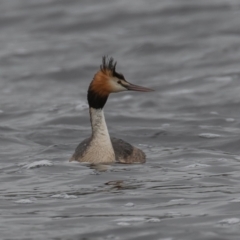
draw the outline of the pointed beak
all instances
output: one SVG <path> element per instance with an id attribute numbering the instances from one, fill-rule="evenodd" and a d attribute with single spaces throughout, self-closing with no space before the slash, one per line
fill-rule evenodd
<path id="1" fill-rule="evenodd" d="M 132 84 L 128 82 L 125 82 L 121 84 L 128 90 L 133 91 L 146 92 L 150 92 L 155 90 L 148 88 Z"/>

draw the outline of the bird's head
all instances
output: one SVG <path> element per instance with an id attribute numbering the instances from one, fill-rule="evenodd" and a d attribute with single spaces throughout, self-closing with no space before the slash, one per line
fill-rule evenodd
<path id="1" fill-rule="evenodd" d="M 116 72 L 116 66 L 117 62 L 116 61 L 115 63 L 113 58 L 108 58 L 104 56 L 102 59 L 102 63 L 100 67 L 100 70 L 95 74 L 94 78 L 91 83 L 88 90 L 88 100 L 90 107 L 97 108 L 103 108 L 110 93 L 113 93 L 125 91 L 132 91 L 147 92 L 154 91 L 151 89 L 140 86 L 135 85 L 128 82 L 126 80 L 123 75 L 123 74 Z"/>

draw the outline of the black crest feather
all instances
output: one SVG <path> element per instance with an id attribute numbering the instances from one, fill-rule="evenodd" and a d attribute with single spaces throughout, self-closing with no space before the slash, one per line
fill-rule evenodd
<path id="1" fill-rule="evenodd" d="M 110 71 L 115 72 L 115 70 L 117 63 L 112 57 L 103 56 L 102 59 L 102 65 L 100 65 L 100 69 L 103 71 L 110 70 Z"/>
<path id="2" fill-rule="evenodd" d="M 117 62 L 111 57 L 103 56 L 102 59 L 102 64 L 100 66 L 101 71 L 105 72 L 105 71 L 109 70 L 111 71 L 113 76 L 123 80 L 125 80 L 124 76 L 120 73 L 116 72 L 116 68 Z"/>

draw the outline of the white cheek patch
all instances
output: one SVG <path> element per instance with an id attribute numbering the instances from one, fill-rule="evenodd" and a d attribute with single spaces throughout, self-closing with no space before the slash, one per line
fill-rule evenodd
<path id="1" fill-rule="evenodd" d="M 111 87 L 112 92 L 118 92 L 127 91 L 127 89 L 117 82 L 120 81 L 116 78 L 111 78 L 109 82 Z"/>

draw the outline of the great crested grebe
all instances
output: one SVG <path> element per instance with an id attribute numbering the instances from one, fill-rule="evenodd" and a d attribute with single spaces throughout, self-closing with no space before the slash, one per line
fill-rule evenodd
<path id="1" fill-rule="evenodd" d="M 120 139 L 110 137 L 108 131 L 103 111 L 103 108 L 107 100 L 110 93 L 113 93 L 131 90 L 132 91 L 149 92 L 154 90 L 147 88 L 131 84 L 125 80 L 124 76 L 116 71 L 116 63 L 113 58 L 106 58 L 105 55 L 102 59 L 102 64 L 99 71 L 95 75 L 89 87 L 87 97 L 89 106 L 90 118 L 92 129 L 92 135 L 80 143 L 76 149 L 75 152 L 69 161 L 89 162 L 95 164 L 107 163 L 112 163 L 116 162 L 129 164 L 132 163 L 144 163 L 146 157 L 143 151 Z"/>

